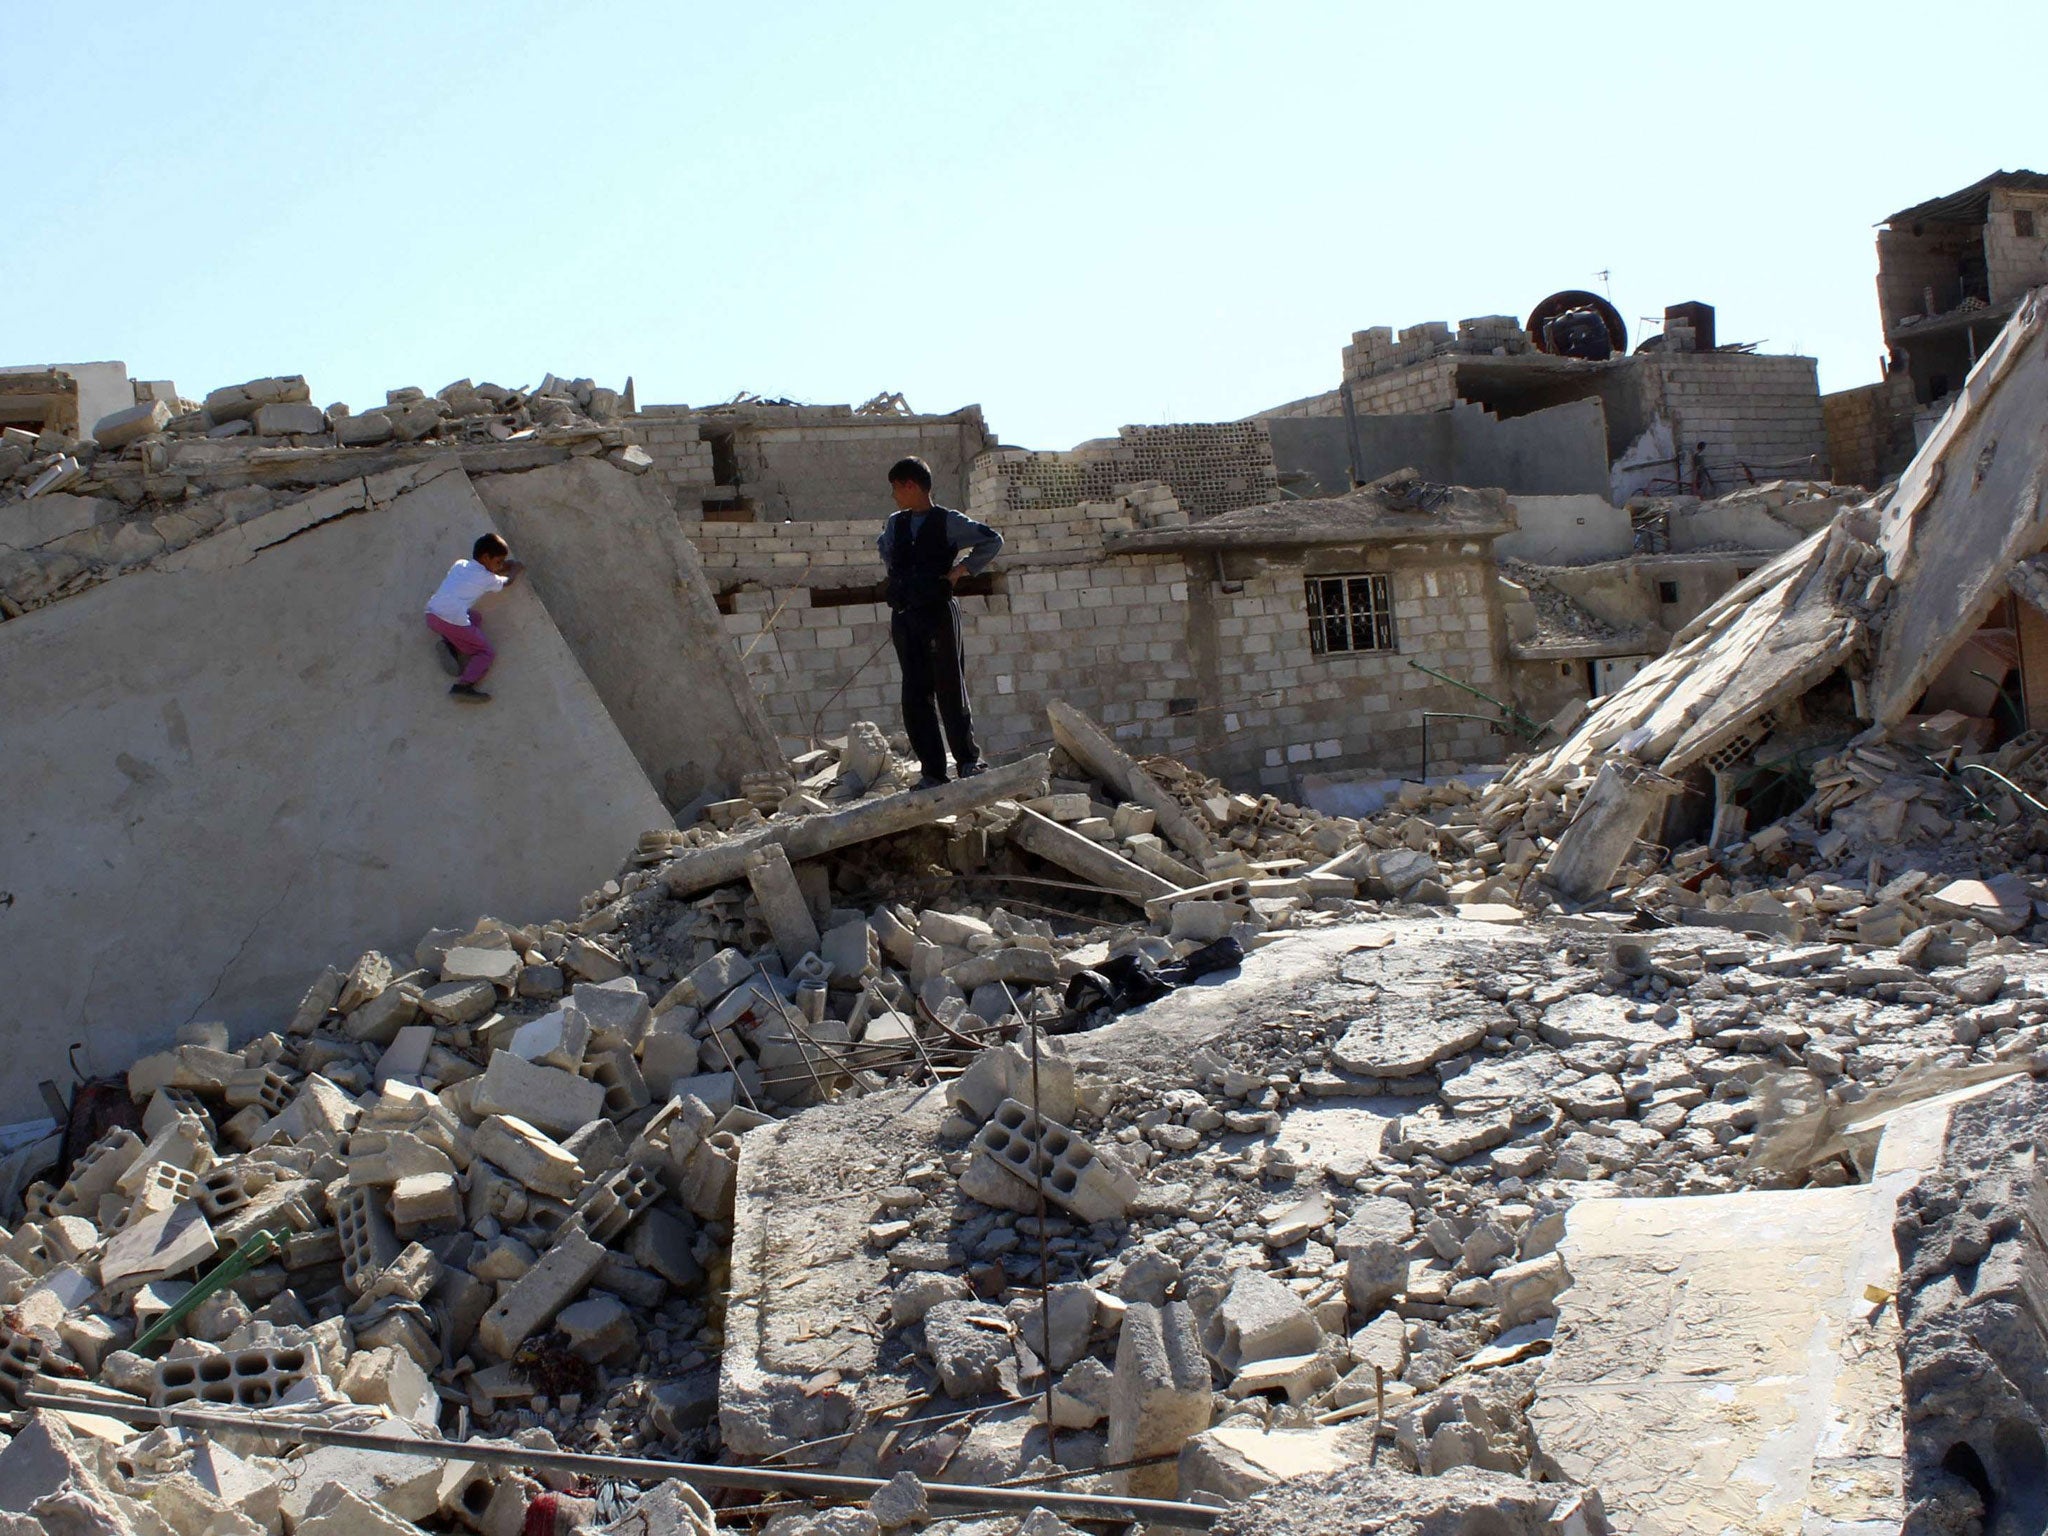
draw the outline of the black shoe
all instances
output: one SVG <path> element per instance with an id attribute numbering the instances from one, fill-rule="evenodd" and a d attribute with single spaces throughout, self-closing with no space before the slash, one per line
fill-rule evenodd
<path id="1" fill-rule="evenodd" d="M 966 779 L 982 775 L 988 771 L 988 765 L 985 761 L 977 760 L 974 764 L 958 767 L 957 772 L 958 779 Z"/>
<path id="2" fill-rule="evenodd" d="M 459 677 L 463 667 L 462 657 L 448 641 L 441 639 L 438 643 L 441 663 L 444 670 L 452 677 Z"/>
<path id="3" fill-rule="evenodd" d="M 474 685 L 458 682 L 449 688 L 449 695 L 460 702 L 475 703 L 489 702 L 491 695 L 481 690 Z"/>
<path id="4" fill-rule="evenodd" d="M 944 786 L 948 781 L 942 776 L 934 776 L 926 773 L 912 787 L 912 792 L 935 789 Z"/>

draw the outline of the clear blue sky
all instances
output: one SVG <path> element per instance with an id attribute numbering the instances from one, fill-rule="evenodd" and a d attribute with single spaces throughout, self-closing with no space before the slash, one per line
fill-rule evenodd
<path id="1" fill-rule="evenodd" d="M 1817 354 L 1828 390 L 1876 377 L 1873 223 L 2002 167 L 2048 170 L 2048 140 L 2030 51 L 2044 31 L 2039 5 L 1786 3 L 1707 6 L 1275 3 L 604 5 L 84 6 L 7 4 L 0 109 L 12 166 L 0 260 L 2 363 L 124 359 L 138 377 L 172 377 L 187 395 L 268 372 L 304 372 L 318 402 L 377 403 L 390 386 L 536 382 L 544 370 L 638 383 L 641 402 L 716 402 L 741 389 L 830 403 L 898 389 L 924 411 L 980 402 L 1006 442 L 1061 448 L 1129 422 L 1224 419 L 1334 386 L 1348 334 L 1365 326 L 1513 311 L 1604 271 L 1629 323 L 1684 298 L 1717 304 L 1721 336 Z"/>

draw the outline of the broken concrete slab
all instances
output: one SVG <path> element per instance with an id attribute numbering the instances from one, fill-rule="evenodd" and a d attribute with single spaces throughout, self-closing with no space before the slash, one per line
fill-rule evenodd
<path id="1" fill-rule="evenodd" d="M 475 490 L 497 526 L 529 563 L 527 578 L 595 688 L 612 721 L 668 805 L 680 809 L 753 772 L 783 767 L 781 751 L 735 648 L 726 637 L 700 557 L 654 482 L 585 457 L 516 473 L 478 476 Z"/>
<path id="2" fill-rule="evenodd" d="M 818 813 L 731 836 L 719 843 L 682 852 L 663 866 L 662 875 L 672 893 L 681 896 L 694 895 L 744 878 L 747 858 L 767 843 L 780 843 L 793 861 L 815 858 L 843 847 L 927 825 L 943 817 L 1008 799 L 1042 792 L 1048 780 L 1049 756 L 1041 754 L 930 790 L 900 792 L 868 799 L 838 811 Z"/>
<path id="3" fill-rule="evenodd" d="M 1128 801 L 1153 813 L 1158 831 L 1196 861 L 1197 867 L 1215 855 L 1215 843 L 1205 828 L 1140 765 L 1132 759 L 1086 714 L 1061 701 L 1054 701 L 1046 707 L 1056 742 L 1076 761 Z"/>
<path id="4" fill-rule="evenodd" d="M 418 609 L 451 560 L 491 524 L 463 475 L 444 463 L 391 482 L 382 500 L 364 507 L 360 481 L 325 522 L 291 518 L 258 550 L 260 518 L 233 529 L 234 558 L 127 575 L 0 626 L 0 710 L 25 744 L 0 762 L 0 863 L 9 869 L 11 942 L 0 956 L 0 1041 L 21 1069 L 0 1091 L 0 1118 L 42 1113 L 33 1085 L 41 1076 L 69 1080 L 62 1045 L 82 1039 L 87 1070 L 116 1071 L 200 1008 L 246 1032 L 289 1019 L 312 970 L 377 947 L 404 953 L 423 930 L 481 910 L 565 911 L 615 871 L 618 850 L 669 818 L 533 594 L 506 593 L 488 620 L 499 655 L 488 709 L 451 707 Z M 479 795 L 527 831 L 518 842 L 475 846 L 467 826 Z M 146 892 L 179 891 L 178 924 L 145 922 Z M 106 931 L 123 934 L 124 964 L 111 969 L 91 963 Z"/>
<path id="5" fill-rule="evenodd" d="M 1113 891 L 1138 904 L 1174 893 L 1178 888 L 1169 881 L 1142 868 L 1108 849 L 1029 809 L 1022 808 L 1006 834 L 1012 843 L 1104 889 Z"/>
<path id="6" fill-rule="evenodd" d="M 1530 1413 L 1541 1464 L 1570 1481 L 1598 1488 L 1642 1530 L 1857 1530 L 1903 1517 L 1896 1313 L 1869 1298 L 1898 1290 L 1893 1214 L 1942 1143 L 1925 1122 L 1945 1123 L 1950 1105 L 1908 1109 L 1885 1133 L 1900 1149 L 1870 1184 L 1678 1198 L 1586 1200 L 1571 1206 L 1558 1255 L 1574 1280 L 1562 1295 L 1555 1342 Z"/>
<path id="7" fill-rule="evenodd" d="M 1352 1023 L 1332 1048 L 1332 1057 L 1343 1070 L 1370 1078 L 1406 1078 L 1474 1048 L 1494 1029 L 1510 1024 L 1504 1009 L 1468 993 L 1404 993 L 1385 988 L 1372 1004 L 1369 1013 Z"/>

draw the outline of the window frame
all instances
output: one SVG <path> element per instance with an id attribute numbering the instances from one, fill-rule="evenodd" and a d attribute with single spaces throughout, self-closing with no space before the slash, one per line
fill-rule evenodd
<path id="1" fill-rule="evenodd" d="M 1390 571 L 1356 571 L 1304 575 L 1305 606 L 1311 655 L 1321 657 L 1400 654 Z M 1334 613 L 1325 607 L 1333 592 L 1340 606 Z M 1341 643 L 1333 645 L 1331 640 L 1341 638 Z M 1359 644 L 1362 635 L 1368 643 Z"/>

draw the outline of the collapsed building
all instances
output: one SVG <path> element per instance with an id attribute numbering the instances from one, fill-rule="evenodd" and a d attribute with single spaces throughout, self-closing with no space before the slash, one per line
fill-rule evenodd
<path id="1" fill-rule="evenodd" d="M 0 1532 L 699 1531 L 1057 1535 L 1072 1524 L 1372 1531 L 2035 1530 L 2047 1458 L 2038 1073 L 2048 1069 L 2048 753 L 2030 715 L 2047 556 L 2048 289 L 2020 300 L 1894 485 L 1760 477 L 1729 496 L 1587 490 L 1447 485 L 1409 463 L 1309 488 L 1259 422 L 1139 429 L 1056 456 L 994 445 L 975 410 L 645 407 L 583 379 L 397 391 L 370 411 L 315 407 L 302 378 L 134 398 L 81 436 L 46 404 L 0 441 L 0 705 L 29 748 L 2 763 L 10 1130 L 0 1162 Z M 1003 563 L 963 603 L 998 767 L 932 792 L 884 730 L 889 694 L 861 476 L 913 450 L 1012 539 Z M 501 607 L 502 704 L 452 713 L 412 604 L 486 527 L 530 557 L 533 583 Z M 1608 394 L 1681 379 L 1694 306 L 1660 349 L 1513 376 L 1430 349 L 1397 365 L 1530 397 L 1597 375 L 1593 393 L 1492 419 L 1606 424 Z M 1398 767 L 1395 786 L 1347 815 L 1297 802 L 1315 777 Z M 1507 743 L 1526 751 L 1495 773 L 1446 775 Z M 1498 364 L 1545 326 L 1491 326 Z"/>

